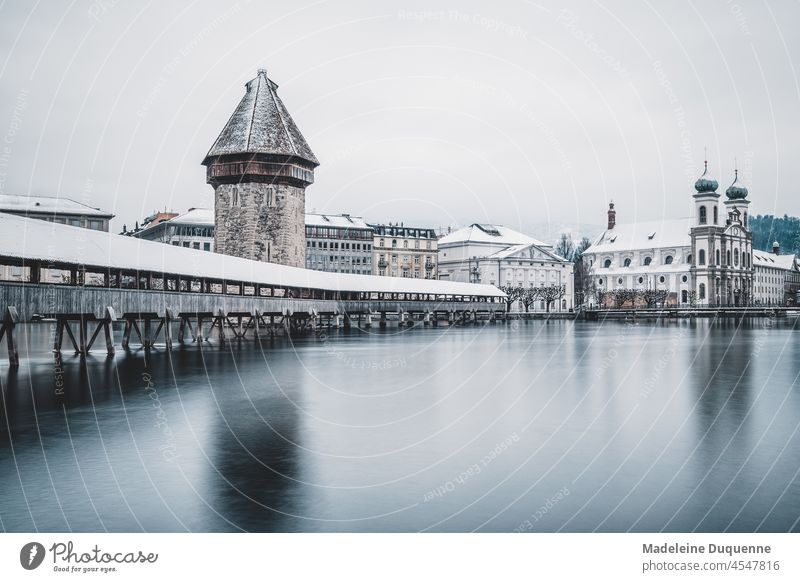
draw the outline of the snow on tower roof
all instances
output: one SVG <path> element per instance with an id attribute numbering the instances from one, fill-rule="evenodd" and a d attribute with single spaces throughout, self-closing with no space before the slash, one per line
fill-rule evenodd
<path id="1" fill-rule="evenodd" d="M 534 244 L 538 246 L 549 247 L 553 246 L 529 236 L 504 226 L 488 224 L 478 224 L 476 223 L 455 231 L 439 239 L 439 245 L 440 249 L 444 245 L 464 243 L 487 243 L 505 245 L 527 245 Z"/>
<path id="2" fill-rule="evenodd" d="M 26 260 L 39 260 L 55 265 L 84 266 L 89 270 L 96 268 L 102 270 L 109 266 L 128 271 L 156 272 L 195 278 L 203 278 L 299 288 L 308 288 L 333 291 L 409 293 L 503 297 L 504 293 L 492 285 L 397 277 L 391 277 L 325 272 L 251 260 L 98 231 L 82 229 L 77 239 L 75 227 L 0 213 L 0 256 Z"/>
<path id="3" fill-rule="evenodd" d="M 260 69 L 256 77 L 245 84 L 246 92 L 237 107 L 206 156 L 204 163 L 211 157 L 229 154 L 255 153 L 297 156 L 319 166 L 318 161 L 276 92 L 278 85 L 268 78 L 266 70 Z"/>

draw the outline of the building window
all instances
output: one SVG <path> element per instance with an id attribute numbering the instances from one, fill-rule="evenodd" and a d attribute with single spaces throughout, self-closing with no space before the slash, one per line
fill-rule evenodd
<path id="1" fill-rule="evenodd" d="M 601 286 L 604 284 L 604 280 L 601 278 L 599 279 L 598 280 L 598 285 Z"/>
<path id="2" fill-rule="evenodd" d="M 631 265 L 631 260 L 630 258 L 626 258 L 624 261 L 624 267 L 630 267 Z"/>
<path id="3" fill-rule="evenodd" d="M 203 250 L 208 251 L 210 251 L 210 244 L 209 242 L 205 242 L 204 245 Z"/>
<path id="4" fill-rule="evenodd" d="M 706 263 L 706 253 L 704 249 L 700 249 L 699 252 L 699 265 L 705 265 Z"/>
<path id="5" fill-rule="evenodd" d="M 683 275 L 682 278 L 682 282 L 686 283 L 688 281 L 688 277 L 685 275 Z"/>
<path id="6" fill-rule="evenodd" d="M 641 284 L 644 282 L 643 276 L 642 278 L 641 275 L 638 279 L 638 283 Z"/>
<path id="7" fill-rule="evenodd" d="M 699 209 L 699 224 L 703 225 L 707 224 L 707 211 L 705 206 L 701 206 Z"/>
<path id="8" fill-rule="evenodd" d="M 715 252 L 715 259 L 716 259 L 715 263 L 718 267 L 720 264 L 720 251 L 718 248 Z"/>
<path id="9" fill-rule="evenodd" d="M 738 249 L 734 249 L 734 266 L 737 266 L 738 268 L 739 262 L 739 251 Z"/>
<path id="10" fill-rule="evenodd" d="M 650 256 L 646 256 L 643 262 L 644 266 L 648 266 L 651 264 L 652 260 L 652 259 Z"/>
<path id="11" fill-rule="evenodd" d="M 392 241 L 392 249 L 397 248 L 397 241 L 398 240 L 394 239 Z"/>
<path id="12" fill-rule="evenodd" d="M 713 209 L 713 221 L 715 225 L 718 224 L 718 210 L 717 206 L 714 206 Z"/>
<path id="13" fill-rule="evenodd" d="M 667 265 L 671 265 L 672 264 L 674 259 L 672 255 L 668 255 L 665 260 L 665 264 Z"/>
<path id="14" fill-rule="evenodd" d="M 663 275 L 659 277 L 659 282 L 663 284 L 664 282 L 665 284 L 665 280 L 666 280 L 664 276 Z"/>
<path id="15" fill-rule="evenodd" d="M 611 259 L 606 259 L 604 262 L 604 268 L 610 268 L 612 263 Z"/>
<path id="16" fill-rule="evenodd" d="M 700 283 L 699 286 L 699 299 L 704 300 L 706 297 L 706 287 L 705 283 Z"/>

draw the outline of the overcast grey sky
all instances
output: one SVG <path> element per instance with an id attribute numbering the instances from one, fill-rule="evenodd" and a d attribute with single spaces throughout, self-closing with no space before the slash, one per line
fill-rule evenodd
<path id="1" fill-rule="evenodd" d="M 356 213 L 374 221 L 401 221 L 436 226 L 491 222 L 529 230 L 535 223 L 603 225 L 609 198 L 616 202 L 619 222 L 688 215 L 693 183 L 702 166 L 704 147 L 722 190 L 732 181 L 735 156 L 751 196 L 753 213 L 799 214 L 800 44 L 798 2 L 569 2 L 464 2 L 432 0 L 392 3 L 361 1 L 225 2 L 88 1 L 0 2 L 0 189 L 3 193 L 65 195 L 115 212 L 115 230 L 157 209 L 213 205 L 213 195 L 200 162 L 242 96 L 244 83 L 263 67 L 280 87 L 278 92 L 320 161 L 315 184 L 307 190 L 307 210 Z"/>

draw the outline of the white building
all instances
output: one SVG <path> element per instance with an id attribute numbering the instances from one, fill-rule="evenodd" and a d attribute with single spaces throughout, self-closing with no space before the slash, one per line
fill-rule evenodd
<path id="1" fill-rule="evenodd" d="M 381 276 L 434 279 L 438 278 L 437 260 L 438 245 L 438 239 L 433 229 L 410 226 L 389 223 L 388 225 L 382 224 L 370 224 L 374 232 L 373 255 L 373 274 Z"/>
<path id="2" fill-rule="evenodd" d="M 360 217 L 343 214 L 338 215 L 305 213 L 306 252 L 305 264 L 308 269 L 330 272 L 361 274 L 372 274 L 373 229 Z"/>
<path id="3" fill-rule="evenodd" d="M 695 182 L 694 216 L 682 219 L 622 224 L 617 225 L 614 204 L 609 205 L 607 229 L 584 254 L 590 268 L 591 286 L 597 293 L 588 293 L 589 303 L 596 302 L 599 294 L 605 293 L 604 304 L 608 305 L 611 294 L 620 289 L 640 291 L 657 289 L 667 291 L 666 305 L 716 306 L 720 305 L 743 306 L 753 303 L 753 279 L 755 270 L 753 262 L 752 237 L 748 222 L 748 190 L 738 183 L 738 170 L 734 181 L 726 191 L 726 198 L 721 207 L 717 181 L 710 177 L 706 165 L 705 173 Z"/>
<path id="4" fill-rule="evenodd" d="M 573 263 L 555 254 L 553 246 L 503 226 L 484 224 L 472 224 L 440 238 L 438 246 L 439 279 L 489 284 L 500 287 L 507 286 L 528 288 L 565 285 L 565 295 L 550 308 L 554 311 L 568 311 L 574 307 L 574 284 Z M 532 307 L 539 312 L 548 309 L 543 301 L 536 301 Z"/>
<path id="5" fill-rule="evenodd" d="M 28 196 L 0 194 L 0 212 L 8 213 L 66 225 L 108 232 L 110 220 L 115 215 L 65 197 Z"/>
<path id="6" fill-rule="evenodd" d="M 214 210 L 206 208 L 192 208 L 187 212 L 165 220 L 155 220 L 145 221 L 144 228 L 130 232 L 131 236 L 147 240 L 206 251 L 214 251 Z"/>
<path id="7" fill-rule="evenodd" d="M 793 255 L 780 254 L 780 243 L 774 242 L 772 253 L 757 250 L 753 250 L 753 256 L 755 269 L 754 284 L 754 301 L 756 305 L 771 306 L 778 306 L 797 305 L 797 294 L 800 289 L 800 271 L 797 258 Z"/>

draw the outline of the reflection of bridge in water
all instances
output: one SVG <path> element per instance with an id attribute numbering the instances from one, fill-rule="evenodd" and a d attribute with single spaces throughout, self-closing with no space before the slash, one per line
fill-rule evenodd
<path id="1" fill-rule="evenodd" d="M 319 326 L 350 327 L 386 326 L 390 318 L 401 326 L 421 323 L 425 325 L 454 324 L 491 320 L 505 309 L 504 294 L 494 286 L 431 280 L 320 272 L 254 261 L 8 215 L 0 214 L 0 273 L 15 269 L 15 279 L 0 281 L 0 308 L 4 314 L 0 335 L 7 343 L 10 363 L 17 366 L 19 359 L 14 334 L 17 324 L 51 317 L 56 323 L 54 350 L 61 351 L 66 338 L 78 354 L 87 355 L 102 334 L 108 354 L 115 353 L 114 321 L 123 321 L 122 348 L 128 348 L 131 340 L 148 349 L 161 340 L 169 349 L 177 326 L 177 341 L 203 342 L 214 333 L 220 340 L 311 331 Z"/>

